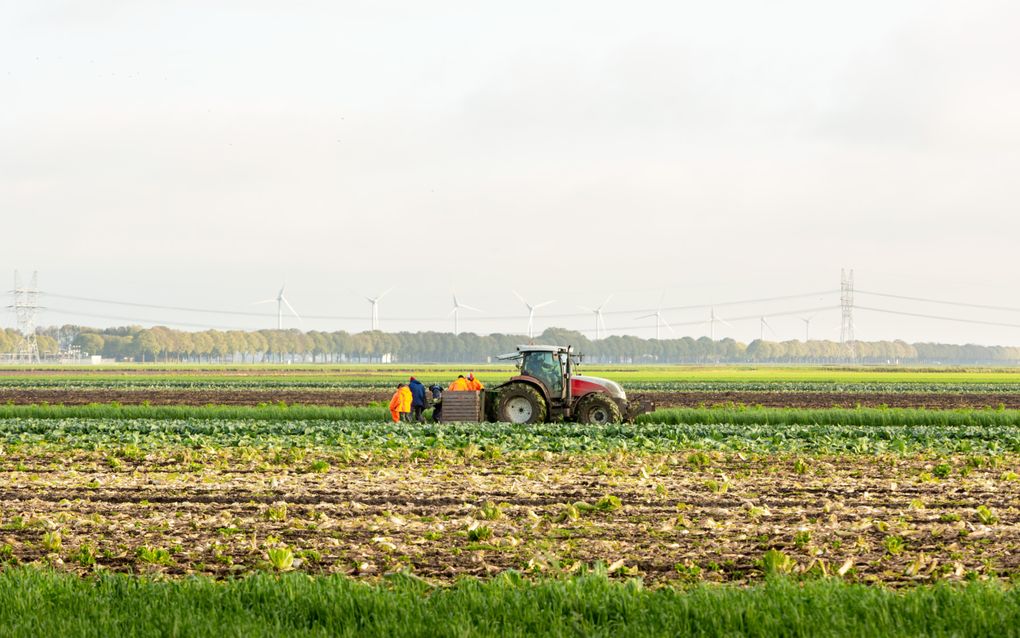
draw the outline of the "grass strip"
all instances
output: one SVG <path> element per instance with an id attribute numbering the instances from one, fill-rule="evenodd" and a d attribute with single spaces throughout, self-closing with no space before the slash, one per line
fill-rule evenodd
<path id="1" fill-rule="evenodd" d="M 414 577 L 396 574 L 377 583 L 360 582 L 342 576 L 256 575 L 227 582 L 195 577 L 177 580 L 160 580 L 121 574 L 106 574 L 89 579 L 35 568 L 12 568 L 0 572 L 0 626 L 5 636 L 277 636 L 676 636 L 868 636 L 1014 636 L 1020 634 L 1020 591 L 992 583 L 924 586 L 897 591 L 827 580 L 796 582 L 778 579 L 747 588 L 702 585 L 689 589 L 644 589 L 638 581 L 613 581 L 596 572 L 565 579 L 530 581 L 510 572 L 488 581 L 465 579 L 450 587 L 433 587 Z"/>
<path id="2" fill-rule="evenodd" d="M 903 426 L 966 427 L 987 428 L 1020 426 L 1020 409 L 968 409 L 946 410 L 937 409 L 861 407 L 853 408 L 783 408 L 738 406 L 734 407 L 701 407 L 660 409 L 635 419 L 638 425 L 719 425 L 748 426 L 771 425 L 803 426 L 824 425 L 875 427 Z M 91 403 L 87 405 L 42 404 L 38 405 L 0 405 L 0 420 L 19 419 L 51 420 L 60 419 L 156 420 L 291 421 L 334 421 L 369 423 L 390 421 L 390 412 L 386 407 L 366 406 L 290 405 L 283 403 L 268 403 L 257 405 L 124 405 L 117 403 Z"/>
<path id="3" fill-rule="evenodd" d="M 670 408 L 639 416 L 636 421 L 641 424 L 817 425 L 986 427 L 1003 426 L 1020 426 L 1020 410 L 985 409 L 934 410 L 910 408 L 842 408 L 820 409 L 739 407 Z M 156 405 L 130 405 L 94 403 L 81 406 L 52 404 L 30 405 L 0 405 L 0 419 L 144 419 L 167 420 L 216 419 L 228 420 L 303 421 L 325 420 L 359 422 L 377 422 L 390 420 L 388 409 L 381 407 L 341 407 L 306 405 L 290 405 L 279 403 L 247 406 L 209 405 L 204 406 Z"/>

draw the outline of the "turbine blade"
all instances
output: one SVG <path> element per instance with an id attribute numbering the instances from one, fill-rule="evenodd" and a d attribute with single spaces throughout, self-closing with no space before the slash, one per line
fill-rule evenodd
<path id="1" fill-rule="evenodd" d="M 579 308 L 588 312 L 591 312 L 596 313 L 600 310 L 581 305 L 578 305 Z"/>
<path id="2" fill-rule="evenodd" d="M 610 294 L 597 309 L 601 311 L 609 302 L 612 298 L 615 295 L 611 294 Z"/>
<path id="3" fill-rule="evenodd" d="M 483 311 L 474 307 L 462 304 L 458 307 L 465 310 L 469 310 L 477 312 L 482 313 Z"/>
<path id="4" fill-rule="evenodd" d="M 549 301 L 543 302 L 535 305 L 534 308 L 537 309 L 557 302 L 555 300 L 551 300 Z"/>
<path id="5" fill-rule="evenodd" d="M 527 306 L 530 310 L 531 306 L 525 298 L 519 294 L 516 290 L 512 290 L 513 294 L 526 306 Z"/>
<path id="6" fill-rule="evenodd" d="M 376 301 L 380 300 L 388 294 L 393 290 L 393 286 L 385 291 L 376 298 Z"/>
<path id="7" fill-rule="evenodd" d="M 281 297 L 281 299 L 294 316 L 300 320 L 301 318 L 300 316 L 289 302 L 285 297 Z"/>
<path id="8" fill-rule="evenodd" d="M 279 299 L 273 298 L 275 299 L 270 299 L 254 302 L 251 304 L 254 305 L 268 303 L 277 303 Z"/>
<path id="9" fill-rule="evenodd" d="M 673 328 L 665 318 L 660 316 L 660 318 L 663 325 L 664 325 L 670 330 L 671 334 L 675 335 L 676 334 L 674 329 Z"/>

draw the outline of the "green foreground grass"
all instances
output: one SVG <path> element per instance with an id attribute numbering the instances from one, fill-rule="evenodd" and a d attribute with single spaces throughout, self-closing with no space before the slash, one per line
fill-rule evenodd
<path id="1" fill-rule="evenodd" d="M 205 578 L 159 580 L 116 573 L 87 578 L 32 568 L 12 568 L 0 572 L 0 630 L 5 636 L 309 636 L 580 636 L 730 636 L 1020 636 L 1020 590 L 994 583 L 924 586 L 897 591 L 827 580 L 794 581 L 778 579 L 747 588 L 702 585 L 688 589 L 645 589 L 639 581 L 611 581 L 601 571 L 564 579 L 529 581 L 509 572 L 486 582 L 466 579 L 450 587 L 434 587 L 412 576 L 394 575 L 373 584 L 337 576 L 273 575 L 261 574 L 237 580 L 217 581 Z"/>

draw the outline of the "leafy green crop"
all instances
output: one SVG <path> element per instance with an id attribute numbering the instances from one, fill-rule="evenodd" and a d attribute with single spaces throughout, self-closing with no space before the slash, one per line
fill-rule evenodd
<path id="1" fill-rule="evenodd" d="M 638 452 L 660 452 L 685 449 L 775 452 L 853 453 L 857 454 L 908 453 L 923 450 L 957 453 L 996 453 L 1020 451 L 1020 426 L 1015 412 L 946 412 L 904 411 L 898 418 L 894 411 L 799 411 L 795 410 L 727 411 L 673 412 L 676 423 L 641 422 L 636 424 L 585 425 L 570 423 L 519 425 L 501 423 L 453 424 L 395 424 L 387 421 L 222 419 L 161 419 L 15 418 L 0 419 L 0 444 L 33 444 L 61 448 L 91 449 L 120 446 L 140 450 L 180 447 L 222 446 L 287 449 L 312 447 L 356 451 L 455 449 L 481 451 L 499 448 L 500 453 L 538 451 L 573 453 L 595 453 L 622 450 Z"/>

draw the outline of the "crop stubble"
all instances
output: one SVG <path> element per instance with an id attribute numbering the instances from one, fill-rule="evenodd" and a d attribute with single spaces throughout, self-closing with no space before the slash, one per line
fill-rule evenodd
<path id="1" fill-rule="evenodd" d="M 288 457 L 285 452 L 231 448 L 203 451 L 179 450 L 118 459 L 101 452 L 71 451 L 56 453 L 23 447 L 9 450 L 0 462 L 0 546 L 10 545 L 13 560 L 45 562 L 82 573 L 95 568 L 78 561 L 81 546 L 94 547 L 97 565 L 112 569 L 224 575 L 268 567 L 267 549 L 285 546 L 293 551 L 302 570 L 372 575 L 408 568 L 427 578 L 446 582 L 462 575 L 487 575 L 509 569 L 556 574 L 599 560 L 613 565 L 621 574 L 639 574 L 651 582 L 698 578 L 741 582 L 762 576 L 764 552 L 774 548 L 791 559 L 782 569 L 833 574 L 843 567 L 847 579 L 896 583 L 1020 573 L 1020 482 L 1008 473 L 1018 468 L 1017 456 L 981 457 L 892 456 L 808 456 L 713 453 L 562 455 L 530 452 L 488 459 L 481 453 L 435 450 L 425 455 L 365 453 L 352 458 L 317 451 L 313 458 L 330 464 L 324 473 L 306 471 L 313 457 Z M 138 557 L 142 547 L 167 549 L 171 558 L 156 566 Z M 595 506 L 606 494 L 619 498 L 619 510 L 608 500 Z M 52 549 L 52 532 L 60 533 L 61 549 Z M 980 506 L 994 515 L 982 520 Z M 482 514 L 486 502 L 497 505 Z"/>

